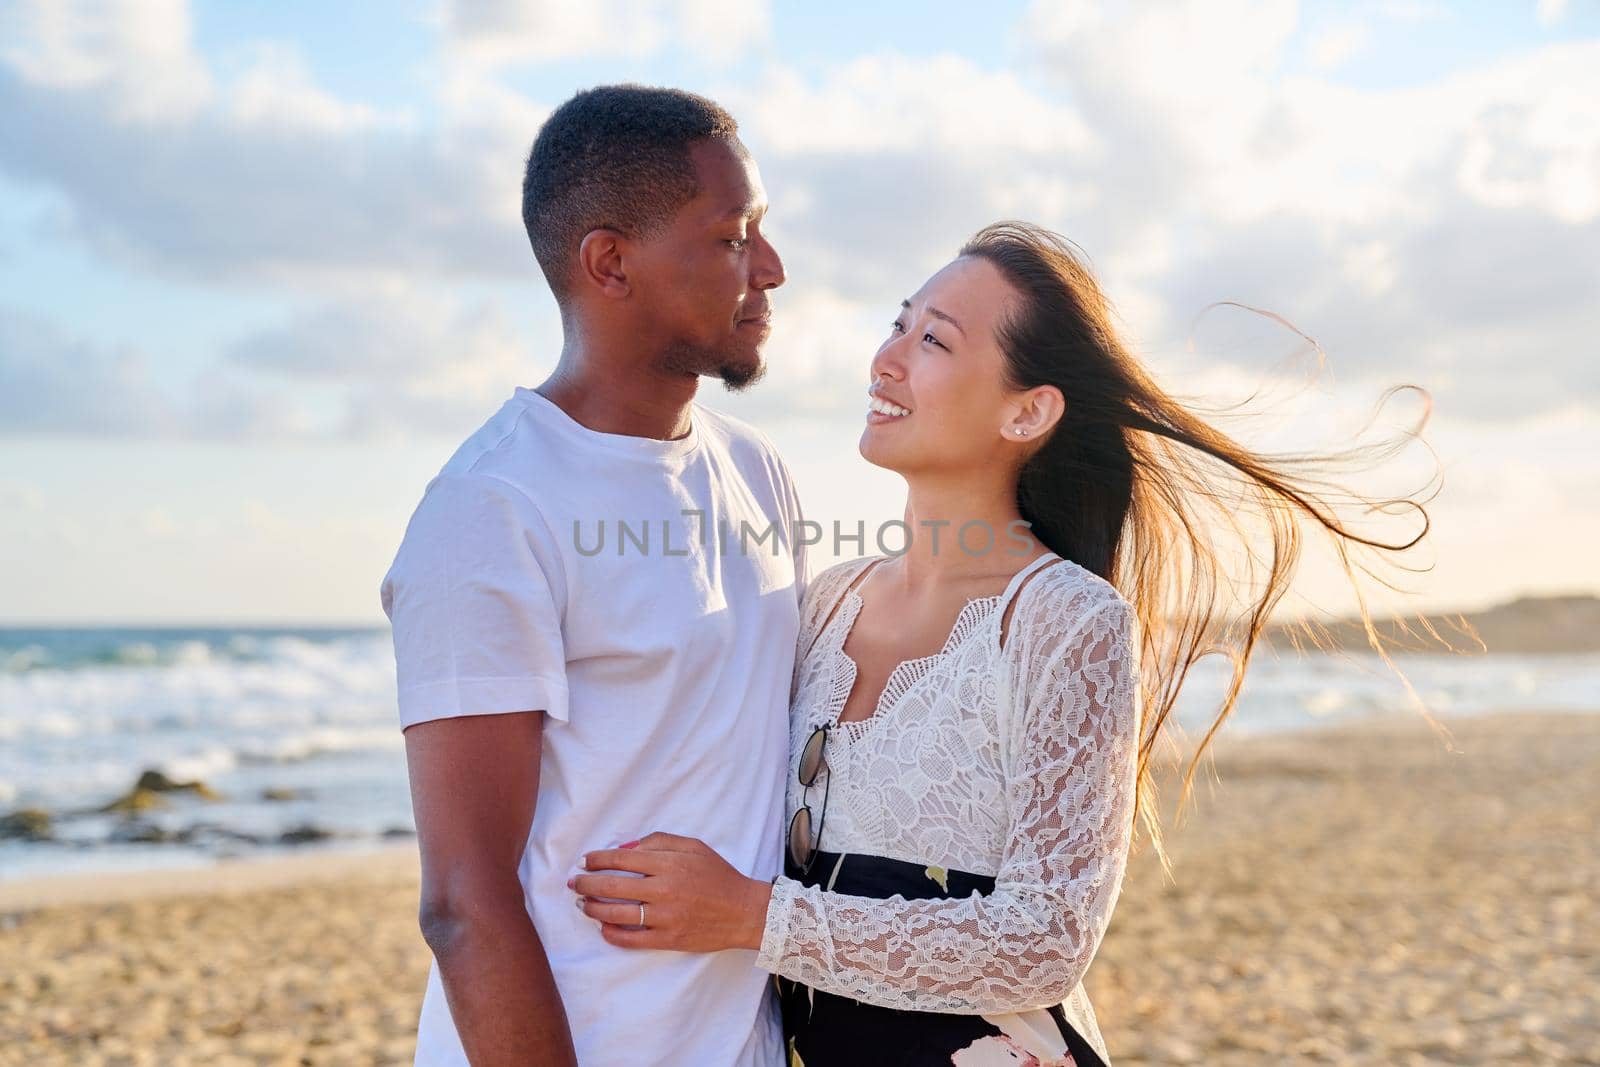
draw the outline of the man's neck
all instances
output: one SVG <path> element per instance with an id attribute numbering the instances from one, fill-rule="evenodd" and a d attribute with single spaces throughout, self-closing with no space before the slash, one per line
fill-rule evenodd
<path id="1" fill-rule="evenodd" d="M 682 438 L 690 432 L 691 423 L 689 407 L 697 392 L 699 377 L 691 375 L 666 375 L 570 345 L 564 349 L 556 370 L 534 390 L 561 408 L 571 419 L 596 432 L 670 440 Z"/>

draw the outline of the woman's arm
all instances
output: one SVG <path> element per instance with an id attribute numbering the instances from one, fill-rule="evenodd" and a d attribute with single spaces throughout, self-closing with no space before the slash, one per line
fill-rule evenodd
<path id="1" fill-rule="evenodd" d="M 1108 924 L 1122 881 L 1131 839 L 1138 733 L 1136 618 L 1125 601 L 1111 597 L 1067 633 L 1044 638 L 1027 669 L 1022 728 L 1007 757 L 1011 836 L 993 894 L 958 900 L 883 900 L 835 894 L 782 877 L 774 884 L 757 965 L 812 987 L 885 1007 L 968 1013 L 1008 1013 L 1060 1002 L 1081 981 Z"/>

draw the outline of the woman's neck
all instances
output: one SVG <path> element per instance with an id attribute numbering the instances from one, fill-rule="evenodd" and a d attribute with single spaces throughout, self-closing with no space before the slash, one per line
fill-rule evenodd
<path id="1" fill-rule="evenodd" d="M 1046 549 L 1024 525 L 1016 503 L 1014 484 L 1001 482 L 976 484 L 970 477 L 957 484 L 909 480 L 904 518 L 909 534 L 909 544 L 898 565 L 907 589 L 917 589 L 979 575 L 1013 572 Z"/>

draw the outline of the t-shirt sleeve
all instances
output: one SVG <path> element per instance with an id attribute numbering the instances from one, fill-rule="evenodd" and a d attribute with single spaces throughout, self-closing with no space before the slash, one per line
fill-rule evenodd
<path id="1" fill-rule="evenodd" d="M 382 605 L 392 624 L 401 729 L 432 719 L 538 710 L 564 722 L 569 715 L 561 621 L 565 592 L 558 553 L 539 512 L 518 490 L 492 477 L 468 473 L 441 474 L 429 486 L 412 517 L 394 561 L 381 586 Z"/>

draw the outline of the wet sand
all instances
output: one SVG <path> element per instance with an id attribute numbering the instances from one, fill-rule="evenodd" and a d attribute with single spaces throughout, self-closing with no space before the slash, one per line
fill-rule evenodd
<path id="1" fill-rule="evenodd" d="M 1600 926 L 1590 913 L 1600 876 L 1600 715 L 1531 713 L 1456 720 L 1454 754 L 1419 720 L 1368 722 L 1314 733 L 1222 741 L 1183 826 L 1168 828 L 1175 880 L 1169 883 L 1148 848 L 1134 860 L 1115 919 L 1087 982 L 1117 1067 L 1139 1064 L 1600 1064 Z M 365 854 L 322 853 L 194 870 L 0 883 L 0 1059 L 2 1065 L 409 1065 L 429 957 L 416 928 L 416 859 L 409 844 Z"/>

